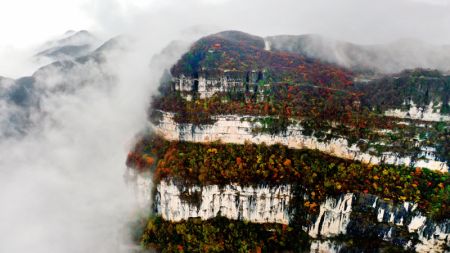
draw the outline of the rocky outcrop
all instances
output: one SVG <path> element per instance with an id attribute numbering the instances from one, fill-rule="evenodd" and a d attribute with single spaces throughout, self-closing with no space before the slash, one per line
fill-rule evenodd
<path id="1" fill-rule="evenodd" d="M 311 199 L 304 193 L 294 192 L 291 185 L 279 185 L 273 186 L 267 185 L 241 186 L 237 184 L 200 186 L 193 185 L 189 186 L 167 180 L 163 180 L 156 186 L 155 195 L 151 197 L 151 178 L 147 176 L 137 176 L 137 189 L 142 201 L 147 204 L 153 199 L 153 206 L 156 213 L 166 220 L 177 222 L 196 217 L 206 220 L 219 216 L 234 220 L 242 220 L 257 223 L 269 223 L 294 224 L 300 222 L 303 230 L 312 238 L 311 245 L 311 252 L 320 252 L 325 248 L 330 252 L 345 252 L 347 246 L 336 240 L 340 238 L 379 240 L 410 250 L 421 252 L 442 252 L 450 246 L 450 220 L 445 220 L 438 222 L 431 220 L 418 210 L 416 204 L 409 202 L 394 204 L 370 194 L 352 193 L 344 194 L 337 197 L 329 197 L 321 203 L 318 212 L 311 214 L 303 208 L 305 199 Z M 297 220 L 296 212 L 307 219 L 302 221 Z M 294 198 L 300 199 L 299 203 L 293 201 Z"/>
<path id="2" fill-rule="evenodd" d="M 448 171 L 448 165 L 444 162 L 433 159 L 425 159 L 415 160 L 411 157 L 403 157 L 394 153 L 386 152 L 378 156 L 373 155 L 361 151 L 356 144 L 348 145 L 348 141 L 344 138 L 334 138 L 330 140 L 321 140 L 313 136 L 307 136 L 302 133 L 303 128 L 299 123 L 289 125 L 286 132 L 278 135 L 274 135 L 267 133 L 254 133 L 254 129 L 260 126 L 256 116 L 226 115 L 213 116 L 214 124 L 197 126 L 192 124 L 179 124 L 174 121 L 174 114 L 167 112 L 161 112 L 162 116 L 155 126 L 156 131 L 168 140 L 178 140 L 204 143 L 214 141 L 221 141 L 225 143 L 231 143 L 242 144 L 246 141 L 258 144 L 264 143 L 270 145 L 280 143 L 291 148 L 302 149 L 316 149 L 322 152 L 342 158 L 360 161 L 366 163 L 377 164 L 384 163 L 396 165 L 413 165 L 419 167 L 425 167 L 433 170 L 444 171 Z"/>
<path id="3" fill-rule="evenodd" d="M 188 98 L 192 97 L 192 93 L 196 93 L 202 99 L 211 97 L 217 93 L 232 92 L 240 92 L 257 93 L 258 89 L 258 82 L 264 79 L 264 75 L 263 71 L 258 71 L 256 70 L 244 72 L 226 70 L 220 75 L 205 76 L 207 74 L 202 74 L 197 77 L 190 77 L 182 75 L 173 79 L 173 90 L 182 92 L 182 93 L 191 93 L 184 97 Z"/>
<path id="4" fill-rule="evenodd" d="M 450 121 L 450 116 L 439 113 L 439 109 L 442 107 L 442 102 L 435 104 L 431 102 L 425 107 L 418 107 L 412 100 L 407 103 L 409 106 L 409 110 L 394 109 L 388 110 L 385 113 L 386 116 L 390 116 L 400 118 L 405 118 L 421 120 L 426 121 L 437 121 L 435 122 L 444 121 Z"/>
<path id="5" fill-rule="evenodd" d="M 156 212 L 161 215 L 164 219 L 175 221 L 187 220 L 188 218 L 199 217 L 204 220 L 220 216 L 235 220 L 244 220 L 257 223 L 274 223 L 289 224 L 289 219 L 288 210 L 291 193 L 289 185 L 283 185 L 271 187 L 267 186 L 246 187 L 235 184 L 222 186 L 214 185 L 200 187 L 194 186 L 177 185 L 170 181 L 162 181 L 157 187 L 155 199 L 155 204 Z"/>
<path id="6" fill-rule="evenodd" d="M 376 237 L 392 244 L 397 245 L 409 250 L 413 250 L 417 252 L 444 252 L 450 245 L 450 223 L 449 219 L 438 222 L 425 217 L 425 215 L 417 209 L 417 205 L 410 202 L 406 202 L 395 204 L 372 195 L 358 194 L 353 195 L 353 208 L 351 220 L 347 226 L 347 235 L 360 235 L 368 237 Z"/>
<path id="7" fill-rule="evenodd" d="M 308 233 L 312 238 L 325 237 L 333 237 L 346 234 L 346 229 L 349 223 L 352 209 L 353 194 L 346 194 L 339 198 L 327 198 L 325 202 L 321 204 L 320 208 L 320 212 L 315 222 L 312 226 L 306 229 Z"/>

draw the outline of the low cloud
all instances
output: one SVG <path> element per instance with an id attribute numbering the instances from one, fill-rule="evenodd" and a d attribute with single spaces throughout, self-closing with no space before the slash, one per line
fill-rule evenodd
<path id="1" fill-rule="evenodd" d="M 148 66 L 150 55 L 146 52 L 131 50 L 114 50 L 107 53 L 105 62 L 99 63 L 92 62 L 76 63 L 76 67 L 67 72 L 50 69 L 40 74 L 38 86 L 48 85 L 46 91 L 40 98 L 40 109 L 32 112 L 39 121 L 23 136 L 5 138 L 0 141 L 0 148 L 3 152 L 0 158 L 0 229 L 0 252 L 106 252 L 119 252 L 126 249 L 124 238 L 125 224 L 133 218 L 136 205 L 132 190 L 126 186 L 123 176 L 125 172 L 125 158 L 132 145 L 134 135 L 146 127 L 146 110 L 152 89 L 155 89 L 155 83 L 151 83 L 151 71 Z M 56 85 L 73 85 L 72 89 L 60 91 L 53 91 Z M 3 112 L 12 108 L 1 108 Z"/>
<path id="2" fill-rule="evenodd" d="M 0 220 L 0 252 L 77 252 L 128 252 L 131 246 L 127 224 L 137 217 L 138 208 L 132 186 L 128 187 L 124 178 L 126 157 L 134 142 L 137 134 L 148 128 L 147 110 L 152 94 L 156 94 L 161 74 L 188 49 L 190 39 L 198 36 L 204 29 L 197 27 L 191 31 L 185 30 L 182 37 L 172 37 L 178 41 L 169 44 L 172 38 L 166 37 L 164 42 L 156 42 L 151 38 L 137 34 L 114 38 L 86 59 L 69 61 L 45 66 L 33 74 L 32 104 L 26 96 L 24 105 L 9 101 L 5 91 L 18 84 L 10 79 L 3 80 L 0 92 L 0 148 L 3 152 L 0 158 Z M 16 125 L 11 122 L 10 116 L 22 113 L 30 125 L 22 132 L 11 131 L 9 136 L 2 135 L 11 127 L 23 126 L 23 121 Z M 161 52 L 161 45 L 167 42 L 166 46 Z"/>

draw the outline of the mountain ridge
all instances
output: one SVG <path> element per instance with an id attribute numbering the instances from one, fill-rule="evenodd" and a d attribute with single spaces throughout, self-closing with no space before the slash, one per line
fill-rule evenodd
<path id="1" fill-rule="evenodd" d="M 288 51 L 286 46 L 278 48 L 263 38 L 236 31 L 226 31 L 199 38 L 162 78 L 158 94 L 153 97 L 148 114 L 152 127 L 140 136 L 127 158 L 127 175 L 135 183 L 143 207 L 152 209 L 152 214 L 142 225 L 138 239 L 144 247 L 170 251 L 208 249 L 219 251 L 236 251 L 246 249 L 254 251 L 314 251 L 340 252 L 370 250 L 377 252 L 394 251 L 441 252 L 449 249 L 450 227 L 450 179 L 448 171 L 450 163 L 449 112 L 450 77 L 436 70 L 418 68 L 389 75 L 374 68 L 350 68 L 339 62 L 331 63 L 316 56 L 305 55 L 304 48 Z M 213 227 L 227 227 L 226 235 L 217 237 Z M 298 46 L 298 37 L 294 37 L 293 46 Z M 252 238 L 248 243 L 241 238 Z"/>

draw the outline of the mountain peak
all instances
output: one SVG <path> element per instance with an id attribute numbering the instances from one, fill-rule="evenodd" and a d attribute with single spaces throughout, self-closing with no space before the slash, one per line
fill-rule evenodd
<path id="1" fill-rule="evenodd" d="M 55 60 L 62 60 L 74 58 L 82 56 L 88 54 L 92 49 L 97 47 L 100 41 L 93 35 L 86 30 L 74 31 L 70 30 L 65 33 L 63 37 L 55 40 L 50 41 L 44 44 L 39 52 L 34 56 L 39 57 L 43 56 Z"/>

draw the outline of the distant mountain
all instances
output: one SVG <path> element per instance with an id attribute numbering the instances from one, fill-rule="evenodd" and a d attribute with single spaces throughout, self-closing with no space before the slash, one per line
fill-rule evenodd
<path id="1" fill-rule="evenodd" d="M 17 136 L 25 135 L 30 129 L 33 126 L 39 125 L 39 123 L 46 114 L 45 109 L 41 107 L 42 101 L 56 95 L 75 93 L 87 85 L 100 85 L 108 86 L 113 82 L 113 78 L 107 74 L 108 72 L 104 70 L 106 59 L 106 55 L 113 50 L 123 50 L 125 38 L 121 37 L 112 38 L 98 47 L 93 46 L 99 44 L 94 36 L 85 31 L 79 32 L 68 32 L 66 37 L 59 40 L 47 43 L 50 48 L 35 56 L 38 57 L 48 57 L 53 59 L 52 63 L 43 66 L 38 69 L 30 76 L 13 79 L 4 77 L 0 77 L 0 137 Z M 84 48 L 89 50 L 80 50 Z"/>
<path id="2" fill-rule="evenodd" d="M 0 98 L 2 93 L 2 92 L 7 89 L 15 83 L 14 79 L 9 78 L 0 76 Z"/>
<path id="3" fill-rule="evenodd" d="M 54 59 L 72 58 L 80 56 L 85 55 L 90 51 L 91 47 L 90 45 L 86 45 L 74 46 L 68 45 L 70 46 L 64 46 L 55 48 L 51 48 L 38 53 L 36 56 L 43 56 Z"/>
<path id="4" fill-rule="evenodd" d="M 52 60 L 62 60 L 71 59 L 89 54 L 93 50 L 100 44 L 100 40 L 87 31 L 83 30 L 76 32 L 70 31 L 66 32 L 62 38 L 56 40 L 50 41 L 44 44 L 41 49 L 35 56 L 37 58 L 46 57 Z"/>
<path id="5" fill-rule="evenodd" d="M 124 36 L 117 36 L 110 39 L 103 43 L 97 48 L 92 52 L 95 54 L 101 54 L 107 52 L 111 50 L 123 50 L 124 48 L 124 44 L 126 44 L 128 39 Z"/>
<path id="6" fill-rule="evenodd" d="M 280 35 L 266 38 L 270 45 L 272 50 L 294 52 L 309 57 L 319 59 L 323 61 L 336 64 L 359 71 L 369 71 L 385 73 L 394 73 L 399 72 L 405 69 L 418 68 L 430 68 L 445 71 L 450 70 L 450 46 L 437 46 L 413 39 L 402 39 L 389 44 L 369 45 L 362 45 L 341 41 L 335 40 L 318 35 Z"/>

